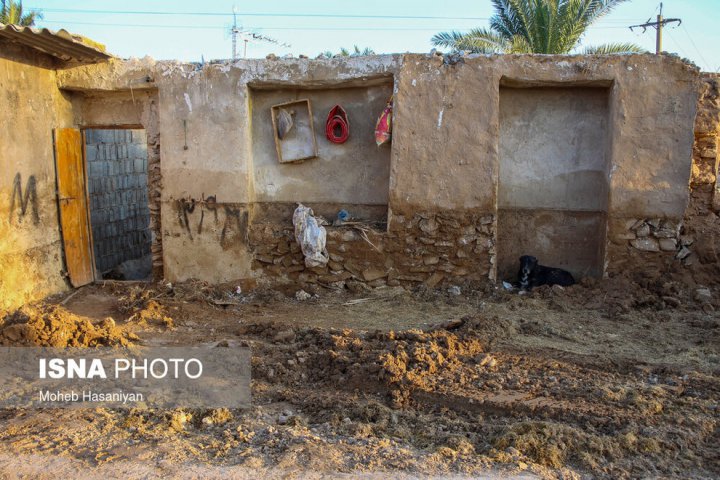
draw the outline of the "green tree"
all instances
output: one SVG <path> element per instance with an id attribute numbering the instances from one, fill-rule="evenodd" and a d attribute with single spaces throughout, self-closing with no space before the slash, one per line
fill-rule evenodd
<path id="1" fill-rule="evenodd" d="M 23 12 L 22 0 L 17 1 L 11 0 L 0 0 L 0 24 L 13 24 L 23 26 L 33 26 L 36 20 L 42 19 L 42 15 L 39 11 L 32 10 L 26 13 Z"/>
<path id="2" fill-rule="evenodd" d="M 630 0 L 491 0 L 496 11 L 490 20 L 490 28 L 477 28 L 464 33 L 454 31 L 438 33 L 430 39 L 435 46 L 450 48 L 455 51 L 469 51 L 473 53 L 521 53 L 566 54 L 578 46 L 585 32 L 590 25 L 610 12 L 615 6 Z M 585 49 L 584 53 L 612 53 L 645 52 L 641 47 L 630 43 L 611 43 Z"/>

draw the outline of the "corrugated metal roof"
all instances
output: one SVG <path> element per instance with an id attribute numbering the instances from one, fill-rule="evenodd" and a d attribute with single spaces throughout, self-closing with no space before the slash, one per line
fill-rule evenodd
<path id="1" fill-rule="evenodd" d="M 104 51 L 105 46 L 78 35 L 74 35 L 63 29 L 55 32 L 45 28 L 39 29 L 14 25 L 6 25 L 0 24 L 0 40 L 5 40 L 32 48 L 45 53 L 65 62 L 66 66 L 74 66 L 101 62 L 113 57 Z"/>

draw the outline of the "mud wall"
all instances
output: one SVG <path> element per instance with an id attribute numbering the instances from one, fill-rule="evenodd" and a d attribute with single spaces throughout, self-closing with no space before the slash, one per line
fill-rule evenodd
<path id="1" fill-rule="evenodd" d="M 21 48 L 3 44 L 0 58 L 0 163 L 0 269 L 0 310 L 14 308 L 23 303 L 67 289 L 63 274 L 62 250 L 55 197 L 55 171 L 53 149 L 53 128 L 72 126 L 72 112 L 70 103 L 57 89 L 55 66 L 51 59 Z"/>
<path id="2" fill-rule="evenodd" d="M 393 81 L 390 76 L 384 84 L 359 87 L 324 89 L 251 89 L 252 131 L 252 152 L 256 202 L 329 202 L 366 205 L 387 205 L 389 188 L 390 148 L 386 146 L 380 148 L 375 144 L 374 133 L 375 123 L 392 93 Z M 270 115 L 271 105 L 293 101 L 299 99 L 309 99 L 312 107 L 318 151 L 318 157 L 297 163 L 280 164 L 277 157 Z M 350 135 L 344 144 L 331 143 L 326 137 L 324 130 L 328 113 L 337 103 L 347 111 Z"/>
<path id="3" fill-rule="evenodd" d="M 59 79 L 62 88 L 112 91 L 147 81 L 158 92 L 162 165 L 162 224 L 164 275 L 174 281 L 193 277 L 215 282 L 250 277 L 272 281 L 398 283 L 460 282 L 469 278 L 495 278 L 497 261 L 498 237 L 498 190 L 500 181 L 500 88 L 599 88 L 604 92 L 607 132 L 590 144 L 571 151 L 604 150 L 589 172 L 598 183 L 589 182 L 602 201 L 579 209 L 607 214 L 607 235 L 597 221 L 585 230 L 601 244 L 611 239 L 604 258 L 609 272 L 620 267 L 631 252 L 669 246 L 663 234 L 678 242 L 678 226 L 687 204 L 698 75 L 696 69 L 673 57 L 645 55 L 611 56 L 538 56 L 514 55 L 465 57 L 455 64 L 437 56 L 407 54 L 339 59 L 252 60 L 199 66 L 146 60 L 114 61 L 102 67 L 83 67 L 63 72 Z M 257 101 L 268 92 L 308 89 L 330 101 L 337 88 L 367 91 L 391 79 L 395 98 L 393 142 L 391 147 L 387 199 L 387 218 L 383 218 L 382 169 L 367 170 L 372 183 L 357 183 L 358 170 L 339 168 L 338 188 L 329 187 L 328 157 L 315 160 L 320 175 L 314 176 L 313 160 L 302 165 L 302 175 L 295 176 L 273 162 L 274 148 L 269 141 L 254 142 L 268 112 L 253 109 L 275 99 Z M 332 263 L 317 271 L 305 268 L 292 238 L 291 216 L 295 201 L 305 201 L 331 220 L 341 207 L 367 219 L 366 228 L 330 227 L 327 234 Z M 548 226 L 557 238 L 573 226 L 553 219 Z M 365 123 L 375 120 L 374 107 L 362 110 Z M 319 138 L 324 121 L 320 117 L 315 126 Z M 383 94 L 371 97 L 380 104 Z"/>

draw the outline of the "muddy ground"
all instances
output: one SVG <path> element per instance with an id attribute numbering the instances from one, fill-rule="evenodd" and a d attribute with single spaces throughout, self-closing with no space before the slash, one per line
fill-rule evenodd
<path id="1" fill-rule="evenodd" d="M 235 285 L 209 286 L 195 281 L 184 284 L 110 284 L 85 287 L 63 304 L 60 296 L 6 315 L 0 326 L 0 345 L 111 345 L 127 344 L 251 346 L 253 406 L 248 410 L 154 409 L 0 410 L 0 478 L 148 478 L 158 476 L 182 478 L 414 478 L 434 475 L 449 478 L 720 478 L 720 320 L 717 288 L 653 277 L 584 282 L 568 289 L 542 287 L 528 295 L 517 295 L 492 285 L 466 285 L 459 291 L 389 288 L 353 293 L 320 289 L 315 296 L 298 301 L 295 289 L 238 293 Z"/>

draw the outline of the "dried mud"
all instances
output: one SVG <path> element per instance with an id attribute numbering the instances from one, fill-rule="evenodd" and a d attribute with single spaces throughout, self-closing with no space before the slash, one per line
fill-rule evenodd
<path id="1" fill-rule="evenodd" d="M 197 477 L 292 476 L 385 475 L 525 476 L 529 478 L 623 478 L 650 477 L 715 478 L 719 477 L 720 323 L 717 285 L 702 286 L 711 290 L 711 297 L 696 295 L 697 286 L 660 267 L 652 273 L 583 283 L 567 289 L 540 288 L 525 296 L 505 292 L 492 285 L 465 285 L 460 296 L 432 290 L 377 289 L 359 296 L 330 290 L 300 302 L 289 292 L 238 293 L 237 285 L 211 286 L 198 282 L 180 285 L 90 287 L 68 302 L 67 310 L 89 313 L 88 302 L 105 307 L 92 312 L 95 317 L 113 316 L 121 328 L 136 328 L 140 343 L 177 345 L 212 344 L 229 348 L 243 344 L 252 348 L 253 407 L 246 410 L 185 409 L 7 410 L 0 412 L 0 445 L 19 459 L 32 454 L 34 462 L 83 462 L 89 475 L 121 467 L 127 476 L 160 475 L 178 477 L 190 471 Z M 12 463 L 0 458 L 0 469 L 6 471 Z"/>
<path id="2" fill-rule="evenodd" d="M 94 322 L 87 318 L 78 316 L 57 305 L 38 304 L 25 306 L 0 318 L 0 345 L 5 346 L 85 347 L 110 346 L 126 346 L 138 338 L 126 329 L 118 326 L 113 319 L 108 317 L 103 320 Z"/>

